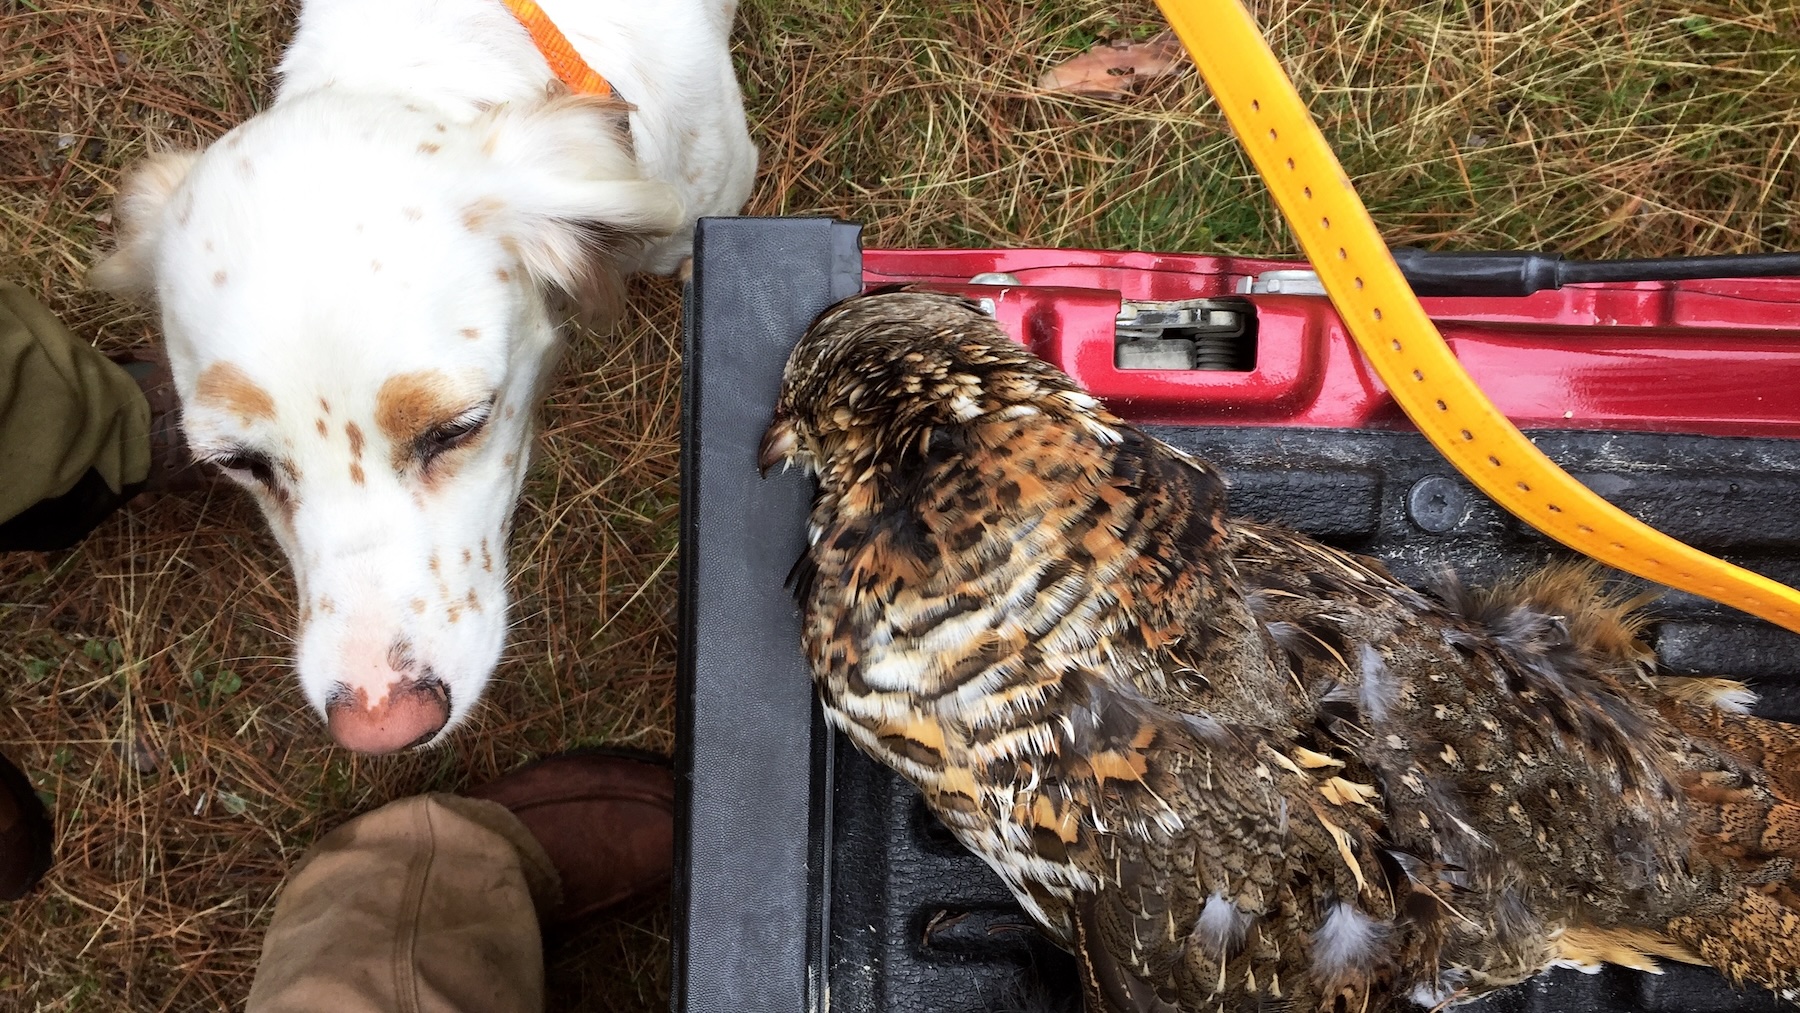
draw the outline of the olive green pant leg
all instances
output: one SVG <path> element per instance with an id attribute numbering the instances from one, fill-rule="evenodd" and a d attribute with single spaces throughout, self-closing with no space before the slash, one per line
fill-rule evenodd
<path id="1" fill-rule="evenodd" d="M 353 820 L 322 838 L 293 870 L 277 902 L 247 1004 L 249 1013 L 543 1013 L 544 973 L 538 913 L 560 902 L 560 886 L 553 866 L 529 831 L 507 810 L 493 802 L 434 793 L 402 799 Z"/>
<path id="2" fill-rule="evenodd" d="M 125 370 L 65 328 L 46 307 L 14 285 L 0 283 L 0 522 L 10 520 L 37 503 L 67 494 L 92 469 L 115 494 L 146 479 L 150 468 L 149 407 L 138 385 Z"/>

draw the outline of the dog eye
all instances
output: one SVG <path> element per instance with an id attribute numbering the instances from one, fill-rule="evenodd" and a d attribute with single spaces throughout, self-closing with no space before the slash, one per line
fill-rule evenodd
<path id="1" fill-rule="evenodd" d="M 274 483 L 273 467 L 268 457 L 260 453 L 239 450 L 207 458 L 207 462 L 227 471 L 245 475 L 267 487 L 273 487 Z"/>
<path id="2" fill-rule="evenodd" d="M 421 463 L 426 464 L 445 453 L 472 442 L 485 426 L 491 414 L 491 403 L 483 403 L 447 422 L 436 426 L 422 434 L 416 441 L 416 454 Z"/>

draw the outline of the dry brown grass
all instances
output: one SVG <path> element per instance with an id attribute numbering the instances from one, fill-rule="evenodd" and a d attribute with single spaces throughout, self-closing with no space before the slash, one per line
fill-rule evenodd
<path id="1" fill-rule="evenodd" d="M 671 282 L 638 282 L 618 336 L 577 340 L 548 407 L 545 449 L 524 499 L 515 541 L 516 634 L 487 705 L 449 748 L 396 760 L 360 761 L 328 748 L 286 673 L 290 583 L 253 514 L 235 495 L 144 500 L 124 511 L 73 552 L 0 559 L 0 744 L 55 803 L 60 861 L 43 889 L 0 915 L 0 1009 L 109 1011 L 227 1009 L 240 1004 L 283 870 L 324 830 L 391 797 L 483 779 L 542 752 L 603 741 L 665 750 L 671 744 L 679 294 Z M 1797 245 L 1800 17 L 1791 3 L 1492 0 L 1484 4 L 1284 0 L 1258 8 L 1372 209 L 1394 239 L 1471 248 L 1537 245 L 1590 255 L 1744 251 Z M 873 244 L 1051 244 L 1271 252 L 1291 245 L 1191 74 L 1125 104 L 1029 96 L 1040 69 L 1103 36 L 1148 33 L 1158 22 L 1147 3 L 743 0 L 741 67 L 766 168 L 752 209 L 759 213 L 831 213 L 866 222 Z M 106 243 L 112 190 L 123 166 L 149 148 L 204 142 L 258 107 L 290 12 L 277 2 L 45 2 L 0 2 L 0 274 L 41 295 L 78 330 L 113 348 L 152 338 L 146 313 L 81 291 L 79 277 Z M 655 1009 L 666 994 L 666 919 L 600 927 L 551 955 L 556 1009 Z"/>

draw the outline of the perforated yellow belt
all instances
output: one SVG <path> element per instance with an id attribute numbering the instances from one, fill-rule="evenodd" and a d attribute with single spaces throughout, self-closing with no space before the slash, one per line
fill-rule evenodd
<path id="1" fill-rule="evenodd" d="M 1247 10 L 1236 0 L 1159 0 L 1159 5 L 1194 60 L 1236 134 L 1271 191 L 1348 329 L 1400 406 L 1445 457 L 1496 503 L 1560 543 L 1618 569 L 1736 607 L 1800 633 L 1800 592 L 1692 548 L 1623 513 L 1575 480 L 1536 448 L 1484 395 L 1457 361 L 1406 282 L 1367 211 Z"/>

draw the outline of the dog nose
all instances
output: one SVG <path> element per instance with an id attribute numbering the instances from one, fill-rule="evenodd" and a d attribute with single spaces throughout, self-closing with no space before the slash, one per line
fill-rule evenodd
<path id="1" fill-rule="evenodd" d="M 443 728 L 450 717 L 449 689 L 438 679 L 417 680 L 402 678 L 389 684 L 385 697 L 371 706 L 366 691 L 360 688 L 352 692 L 345 686 L 326 705 L 329 733 L 343 747 L 363 754 L 383 754 L 395 752 L 428 741 Z"/>

